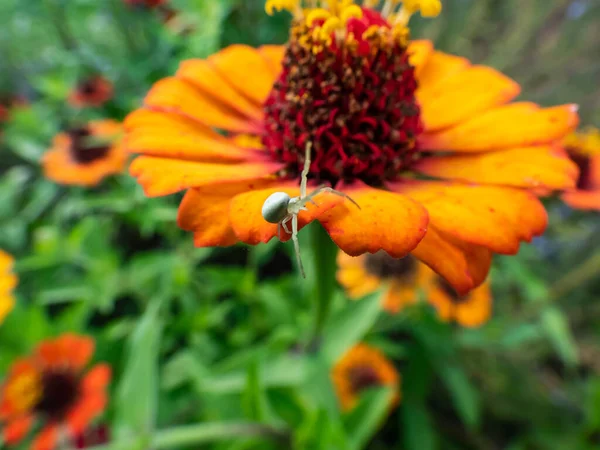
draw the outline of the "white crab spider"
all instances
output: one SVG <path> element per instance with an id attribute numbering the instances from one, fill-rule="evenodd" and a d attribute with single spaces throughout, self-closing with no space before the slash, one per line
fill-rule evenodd
<path id="1" fill-rule="evenodd" d="M 291 234 L 293 242 L 298 266 L 300 270 L 302 277 L 305 278 L 305 274 L 300 254 L 300 249 L 297 235 L 298 233 L 298 214 L 302 211 L 307 211 L 306 205 L 310 202 L 317 205 L 312 198 L 323 192 L 328 192 L 346 198 L 360 209 L 360 206 L 350 197 L 344 193 L 324 185 L 318 187 L 308 195 L 306 194 L 307 182 L 307 177 L 311 162 L 310 156 L 312 144 L 309 142 L 306 147 L 304 166 L 301 175 L 300 196 L 291 198 L 286 192 L 276 192 L 270 195 L 265 201 L 262 208 L 262 216 L 268 223 L 278 223 L 277 232 L 279 239 L 282 226 L 286 233 Z M 292 227 L 292 232 L 288 229 L 287 224 L 291 221 Z"/>

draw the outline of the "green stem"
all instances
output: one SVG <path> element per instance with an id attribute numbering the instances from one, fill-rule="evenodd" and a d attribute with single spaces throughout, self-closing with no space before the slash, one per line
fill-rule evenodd
<path id="1" fill-rule="evenodd" d="M 147 448 L 158 449 L 171 449 L 181 447 L 197 446 L 199 444 L 245 437 L 261 437 L 290 445 L 290 435 L 285 431 L 262 424 L 243 422 L 220 422 L 218 423 L 206 423 L 194 425 L 179 426 L 158 432 L 149 439 Z M 137 448 L 135 443 L 143 441 L 143 437 L 139 437 L 137 440 L 119 441 L 104 445 L 90 447 L 89 450 L 118 450 L 126 448 Z"/>
<path id="2" fill-rule="evenodd" d="M 563 297 L 571 291 L 587 282 L 589 280 L 596 277 L 600 272 L 600 251 L 590 256 L 589 258 L 559 279 L 551 286 L 548 299 L 550 301 Z"/>
<path id="3" fill-rule="evenodd" d="M 311 238 L 312 252 L 314 260 L 314 287 L 313 291 L 314 305 L 314 326 L 310 342 L 311 349 L 318 346 L 322 336 L 323 329 L 329 316 L 335 288 L 335 280 L 337 247 L 320 224 L 314 223 L 310 226 L 311 234 Z"/>

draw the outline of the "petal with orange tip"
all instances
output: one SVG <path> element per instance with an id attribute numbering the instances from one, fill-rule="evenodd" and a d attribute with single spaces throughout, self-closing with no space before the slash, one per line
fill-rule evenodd
<path id="1" fill-rule="evenodd" d="M 30 447 L 30 450 L 54 450 L 58 441 L 59 433 L 58 425 L 52 423 L 44 427 L 33 441 Z"/>
<path id="2" fill-rule="evenodd" d="M 253 181 L 227 184 L 197 189 L 190 189 L 185 195 L 179 207 L 177 220 L 180 227 L 185 230 L 194 232 L 194 243 L 196 247 L 219 246 L 229 246 L 239 242 L 231 226 L 229 217 L 230 203 L 233 197 L 244 192 L 264 188 L 275 181 Z"/>
<path id="3" fill-rule="evenodd" d="M 102 413 L 106 407 L 107 401 L 107 395 L 103 392 L 98 392 L 96 393 L 84 395 L 68 414 L 66 419 L 70 432 L 74 435 L 79 435 L 86 429 L 95 417 Z"/>
<path id="4" fill-rule="evenodd" d="M 478 154 L 423 158 L 415 165 L 414 170 L 433 177 L 468 182 L 521 187 L 541 187 L 551 189 L 560 189 L 573 188 L 576 183 L 579 171 L 577 167 L 568 157 L 562 148 L 549 146 L 514 148 L 501 151 Z"/>
<path id="5" fill-rule="evenodd" d="M 403 257 L 416 247 L 426 233 L 428 222 L 428 215 L 426 210 L 418 203 L 404 195 L 369 187 L 361 182 L 345 186 L 340 189 L 351 197 L 360 207 L 360 209 L 348 201 L 341 205 L 323 214 L 319 219 L 335 243 L 345 252 L 352 256 L 357 256 L 364 253 L 374 253 L 380 250 L 384 250 L 393 257 L 398 258 Z"/>
<path id="6" fill-rule="evenodd" d="M 145 98 L 144 102 L 147 107 L 153 110 L 178 114 L 205 125 L 233 132 L 240 132 L 255 133 L 260 131 L 260 125 L 204 92 L 182 79 L 174 77 L 167 77 L 155 83 Z"/>
<path id="7" fill-rule="evenodd" d="M 286 49 L 286 47 L 282 45 L 262 45 L 258 50 L 263 58 L 265 58 L 274 76 L 277 76 L 281 72 L 283 60 Z"/>
<path id="8" fill-rule="evenodd" d="M 81 389 L 84 394 L 88 393 L 92 393 L 104 390 L 110 382 L 112 374 L 110 366 L 107 364 L 98 364 L 88 371 L 82 380 Z"/>
<path id="9" fill-rule="evenodd" d="M 129 152 L 179 159 L 184 159 L 207 162 L 238 162 L 251 158 L 253 153 L 237 145 L 230 140 L 220 135 L 209 127 L 193 121 L 182 116 L 144 109 L 138 109 L 129 115 L 125 122 L 125 126 L 128 131 L 126 145 Z"/>
<path id="10" fill-rule="evenodd" d="M 213 96 L 221 103 L 237 111 L 243 115 L 260 121 L 262 117 L 262 109 L 260 105 L 241 94 L 227 82 L 209 61 L 201 59 L 190 59 L 182 62 L 175 76 L 185 80 L 199 88 L 201 91 Z"/>
<path id="11" fill-rule="evenodd" d="M 137 178 L 147 196 L 151 197 L 168 195 L 189 188 L 198 187 L 221 183 L 251 180 L 269 179 L 274 178 L 272 174 L 281 168 L 282 164 L 269 162 L 257 163 L 225 164 L 205 163 L 148 156 L 143 156 L 135 159 L 130 166 L 130 174 Z"/>
<path id="12" fill-rule="evenodd" d="M 491 256 L 490 251 L 482 247 L 470 246 L 474 248 L 470 252 L 460 247 L 450 238 L 437 230 L 434 226 L 430 225 L 426 235 L 415 249 L 411 253 L 445 279 L 461 294 L 465 294 L 483 281 L 489 270 L 491 263 Z"/>
<path id="13" fill-rule="evenodd" d="M 448 54 L 438 51 L 433 51 L 425 61 L 417 79 L 420 88 L 428 89 L 436 83 L 465 69 L 471 65 L 469 61 L 465 58 Z"/>
<path id="14" fill-rule="evenodd" d="M 257 244 L 261 242 L 267 242 L 277 235 L 278 225 L 267 222 L 262 216 L 262 207 L 266 199 L 275 192 L 285 192 L 291 197 L 299 196 L 299 188 L 295 184 L 283 182 L 281 184 L 269 188 L 242 193 L 234 197 L 230 204 L 230 210 L 229 214 L 231 225 L 238 239 L 249 244 Z M 314 197 L 315 205 L 310 203 L 306 204 L 308 211 L 301 211 L 298 217 L 298 226 L 299 230 L 312 221 L 320 217 L 327 211 L 341 204 L 345 199 L 330 193 L 324 192 Z M 291 236 L 281 226 L 281 241 L 288 241 Z M 287 223 L 287 228 L 291 231 L 291 222 Z"/>
<path id="15" fill-rule="evenodd" d="M 497 253 L 508 254 L 515 254 L 518 250 L 521 241 L 529 241 L 543 232 L 547 224 L 547 214 L 539 199 L 529 192 L 509 187 L 503 187 L 479 185 L 467 185 L 430 181 L 391 183 L 391 188 L 406 195 L 422 204 L 428 210 L 431 224 L 439 230 L 461 240 L 474 244 L 483 246 Z"/>
<path id="16" fill-rule="evenodd" d="M 409 64 L 415 68 L 415 73 L 418 77 L 420 73 L 426 65 L 427 62 L 433 51 L 433 43 L 428 40 L 414 40 L 410 41 L 407 52 L 409 55 Z"/>
<path id="17" fill-rule="evenodd" d="M 80 336 L 72 334 L 65 334 L 53 340 L 46 341 L 39 344 L 36 351 L 37 356 L 43 364 L 47 367 L 65 366 L 77 370 L 81 370 L 89 361 L 94 352 L 95 344 L 92 338 L 85 336 Z"/>
<path id="18" fill-rule="evenodd" d="M 534 103 L 524 102 L 519 102 L 498 107 L 474 116 L 463 122 L 451 128 L 435 133 L 425 133 L 419 137 L 420 148 L 427 150 L 469 152 L 476 152 L 543 144 L 560 140 L 577 126 L 578 122 L 577 105 L 564 105 L 547 108 L 541 108 Z"/>
<path id="19" fill-rule="evenodd" d="M 563 193 L 561 197 L 562 200 L 571 207 L 575 209 L 600 211 L 600 189 L 588 191 L 582 190 L 576 190 Z"/>
<path id="20" fill-rule="evenodd" d="M 225 48 L 218 53 L 211 56 L 208 60 L 229 84 L 244 96 L 260 105 L 264 102 L 269 94 L 275 81 L 276 76 L 273 72 L 268 62 L 263 57 L 259 51 L 246 45 L 236 44 Z"/>
<path id="21" fill-rule="evenodd" d="M 2 433 L 4 442 L 8 445 L 14 446 L 15 445 L 22 441 L 24 437 L 28 434 L 34 422 L 34 415 L 25 415 L 9 421 L 5 426 Z"/>
<path id="22" fill-rule="evenodd" d="M 502 104 L 507 103 L 519 94 L 520 88 L 517 83 L 494 69 L 484 66 L 471 66 L 429 86 L 419 87 L 416 91 L 416 96 L 421 108 L 421 114 L 425 127 L 425 132 L 432 132 L 453 126 Z"/>

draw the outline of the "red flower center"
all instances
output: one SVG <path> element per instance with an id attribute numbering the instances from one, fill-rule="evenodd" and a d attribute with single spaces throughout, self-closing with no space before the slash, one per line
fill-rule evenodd
<path id="1" fill-rule="evenodd" d="M 83 127 L 71 129 L 67 132 L 71 140 L 71 144 L 69 148 L 69 152 L 73 160 L 80 164 L 89 164 L 104 157 L 108 154 L 110 147 L 109 145 L 94 143 L 94 139 L 88 128 Z"/>
<path id="2" fill-rule="evenodd" d="M 54 420 L 59 420 L 63 418 L 75 403 L 78 397 L 79 391 L 79 385 L 77 377 L 72 373 L 68 371 L 47 371 L 42 376 L 42 394 L 35 408 L 39 412 Z"/>
<path id="3" fill-rule="evenodd" d="M 352 388 L 353 392 L 358 393 L 362 391 L 371 387 L 379 386 L 381 382 L 378 375 L 376 371 L 373 367 L 367 366 L 357 366 L 350 369 L 348 374 L 349 378 Z"/>
<path id="4" fill-rule="evenodd" d="M 593 190 L 592 179 L 592 171 L 590 157 L 587 155 L 582 154 L 576 151 L 571 150 L 567 149 L 569 152 L 569 156 L 572 161 L 578 166 L 580 174 L 577 183 L 577 189 L 584 190 Z"/>
<path id="5" fill-rule="evenodd" d="M 385 180 L 394 179 L 402 171 L 410 167 L 416 155 L 416 138 L 423 129 L 420 117 L 420 109 L 415 98 L 416 83 L 413 68 L 409 65 L 405 42 L 397 37 L 386 21 L 378 12 L 364 8 L 362 18 L 349 18 L 343 38 L 337 29 L 326 42 L 314 33 L 314 27 L 323 25 L 323 21 L 315 21 L 310 27 L 305 21 L 294 25 L 283 63 L 283 69 L 265 104 L 265 132 L 263 143 L 274 159 L 288 164 L 281 175 L 292 178 L 298 177 L 302 169 L 307 142 L 312 142 L 314 151 L 309 176 L 319 182 L 327 181 L 334 185 L 341 180 L 348 181 L 359 179 L 372 185 L 379 185 Z"/>

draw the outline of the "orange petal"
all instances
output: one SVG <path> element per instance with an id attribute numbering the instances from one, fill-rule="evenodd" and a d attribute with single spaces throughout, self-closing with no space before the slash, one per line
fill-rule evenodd
<path id="1" fill-rule="evenodd" d="M 284 192 L 293 197 L 299 196 L 299 189 L 295 184 L 282 182 L 280 185 L 264 189 L 256 190 L 240 194 L 234 197 L 230 204 L 230 219 L 231 225 L 238 239 L 246 243 L 254 245 L 260 242 L 267 242 L 277 234 L 278 225 L 269 223 L 263 218 L 261 213 L 263 205 L 268 196 L 275 192 Z M 298 217 L 298 229 L 300 229 L 332 208 L 343 203 L 344 199 L 334 194 L 323 192 L 314 198 L 317 205 L 307 204 L 308 211 L 301 211 Z M 281 227 L 281 241 L 287 241 L 291 236 Z M 290 222 L 287 229 L 292 230 Z"/>
<path id="2" fill-rule="evenodd" d="M 484 324 L 490 319 L 492 311 L 492 298 L 489 283 L 485 283 L 469 294 L 468 298 L 457 306 L 454 313 L 454 320 L 464 327 L 478 327 Z"/>
<path id="3" fill-rule="evenodd" d="M 207 162 L 229 162 L 242 161 L 251 157 L 253 153 L 237 145 L 233 141 L 222 136 L 209 127 L 193 121 L 182 116 L 143 109 L 138 109 L 129 115 L 125 122 L 125 126 L 128 131 L 126 139 L 126 145 L 129 152 L 180 159 L 186 159 Z"/>
<path id="4" fill-rule="evenodd" d="M 67 415 L 66 420 L 71 434 L 75 436 L 81 434 L 89 425 L 94 418 L 103 412 L 106 407 L 107 401 L 107 395 L 103 392 L 97 392 L 99 393 L 83 395 L 83 397 L 73 409 Z"/>
<path id="5" fill-rule="evenodd" d="M 135 158 L 130 167 L 130 172 L 132 176 L 136 177 L 144 189 L 146 195 L 150 197 L 168 195 L 184 189 L 222 183 L 248 180 L 271 179 L 273 174 L 283 166 L 278 163 L 245 163 L 228 165 L 179 160 L 147 156 Z"/>
<path id="6" fill-rule="evenodd" d="M 175 76 L 183 79 L 197 87 L 202 92 L 217 99 L 220 103 L 227 106 L 243 115 L 258 121 L 262 119 L 262 110 L 261 105 L 247 98 L 231 86 L 221 75 L 209 61 L 200 59 L 193 59 L 182 62 Z"/>
<path id="7" fill-rule="evenodd" d="M 154 110 L 178 114 L 205 125 L 233 132 L 240 132 L 255 133 L 260 132 L 260 126 L 223 103 L 203 92 L 189 83 L 179 78 L 169 77 L 161 80 L 154 84 L 144 100 L 146 106 Z"/>
<path id="8" fill-rule="evenodd" d="M 345 252 L 354 257 L 366 252 L 374 253 L 380 250 L 384 250 L 393 257 L 399 258 L 403 257 L 416 247 L 425 234 L 428 222 L 427 212 L 423 207 L 406 196 L 378 189 L 371 188 L 358 182 L 341 189 L 347 194 L 359 205 L 360 209 L 348 202 L 323 214 L 319 219 L 335 243 Z"/>
<path id="9" fill-rule="evenodd" d="M 426 60 L 426 61 L 417 79 L 419 87 L 425 89 L 430 89 L 434 84 L 443 80 L 447 77 L 451 76 L 465 69 L 470 66 L 469 61 L 465 58 L 452 55 L 437 51 L 433 51 Z"/>
<path id="10" fill-rule="evenodd" d="M 382 280 L 366 271 L 365 266 L 366 255 L 355 257 L 351 256 L 339 250 L 337 259 L 338 269 L 336 277 L 338 281 L 344 288 L 350 298 L 357 299 L 374 292 L 381 288 L 382 284 Z"/>
<path id="11" fill-rule="evenodd" d="M 437 131 L 460 123 L 499 105 L 506 103 L 519 94 L 520 88 L 518 84 L 494 69 L 484 66 L 473 66 L 449 76 L 430 86 L 419 87 L 416 92 L 416 96 L 421 108 L 421 112 L 426 132 Z"/>
<path id="12" fill-rule="evenodd" d="M 58 440 L 58 426 L 54 424 L 45 426 L 38 435 L 33 441 L 30 448 L 32 450 L 55 450 L 56 445 Z"/>
<path id="13" fill-rule="evenodd" d="M 473 117 L 449 129 L 435 133 L 426 133 L 419 138 L 420 148 L 428 150 L 453 151 L 465 152 L 470 151 L 485 151 L 513 147 L 518 147 L 543 144 L 559 140 L 576 128 L 578 122 L 577 105 L 565 105 L 542 109 L 533 103 L 521 102 L 498 107 Z"/>
<path id="14" fill-rule="evenodd" d="M 415 68 L 415 74 L 418 78 L 419 75 L 433 51 L 433 43 L 428 40 L 414 40 L 410 42 L 408 48 L 409 60 L 410 64 Z"/>
<path id="15" fill-rule="evenodd" d="M 61 366 L 76 370 L 81 370 L 90 360 L 94 352 L 95 344 L 93 338 L 67 333 L 53 340 L 46 341 L 39 344 L 35 355 L 40 359 L 43 364 L 50 367 Z"/>
<path id="16" fill-rule="evenodd" d="M 483 281 L 488 273 L 491 263 L 491 254 L 486 248 L 465 244 L 461 247 L 451 238 L 445 235 L 430 224 L 427 233 L 420 243 L 411 253 L 448 281 L 460 294 L 465 294 Z"/>
<path id="17" fill-rule="evenodd" d="M 433 177 L 469 182 L 526 187 L 541 187 L 551 189 L 558 189 L 573 188 L 576 183 L 579 171 L 576 165 L 572 162 L 561 148 L 549 146 L 526 147 L 479 154 L 441 157 L 430 157 L 421 159 L 416 165 L 415 170 Z"/>
<path id="18" fill-rule="evenodd" d="M 1 250 L 0 251 L 0 272 L 4 272 L 9 270 L 10 269 L 11 269 L 14 263 L 14 258 L 9 254 Z"/>
<path id="19" fill-rule="evenodd" d="M 111 367 L 107 364 L 102 363 L 95 366 L 87 372 L 82 381 L 82 389 L 83 393 L 87 393 L 101 391 L 105 389 L 110 382 L 111 378 Z"/>
<path id="20" fill-rule="evenodd" d="M 258 48 L 261 55 L 266 59 L 269 66 L 275 78 L 281 72 L 282 68 L 282 64 L 284 56 L 286 49 L 286 47 L 282 45 L 264 45 Z"/>
<path id="21" fill-rule="evenodd" d="M 571 207 L 575 209 L 600 211 L 600 189 L 589 191 L 581 190 L 577 190 L 563 193 L 561 199 Z"/>
<path id="22" fill-rule="evenodd" d="M 392 189 L 402 192 L 423 205 L 429 213 L 431 224 L 439 230 L 466 242 L 483 246 L 497 253 L 514 254 L 518 251 L 520 241 L 529 241 L 543 232 L 547 224 L 547 214 L 538 198 L 526 191 L 508 187 L 465 185 L 428 181 L 392 184 Z"/>
<path id="23" fill-rule="evenodd" d="M 266 59 L 255 49 L 249 46 L 236 44 L 230 46 L 211 56 L 208 60 L 216 69 L 224 79 L 239 92 L 248 98 L 260 105 L 264 102 L 271 90 L 276 77 Z"/>
<path id="24" fill-rule="evenodd" d="M 390 314 L 396 314 L 406 307 L 412 304 L 415 304 L 417 300 L 417 291 L 419 286 L 412 285 L 412 286 L 403 284 L 403 282 L 392 280 L 385 293 L 382 299 L 382 308 Z"/>
<path id="25" fill-rule="evenodd" d="M 277 181 L 260 181 L 254 180 L 250 181 L 216 186 L 209 186 L 199 189 L 191 189 L 185 195 L 180 205 L 178 213 L 178 224 L 183 230 L 194 231 L 194 244 L 199 247 L 216 246 L 227 246 L 235 244 L 238 240 L 231 226 L 229 217 L 230 203 L 235 196 L 241 193 L 258 189 L 262 189 Z"/>
<path id="26" fill-rule="evenodd" d="M 3 435 L 4 442 L 8 445 L 14 446 L 20 442 L 28 433 L 32 426 L 34 422 L 34 417 L 31 415 L 26 415 L 10 421 L 4 426 Z"/>

